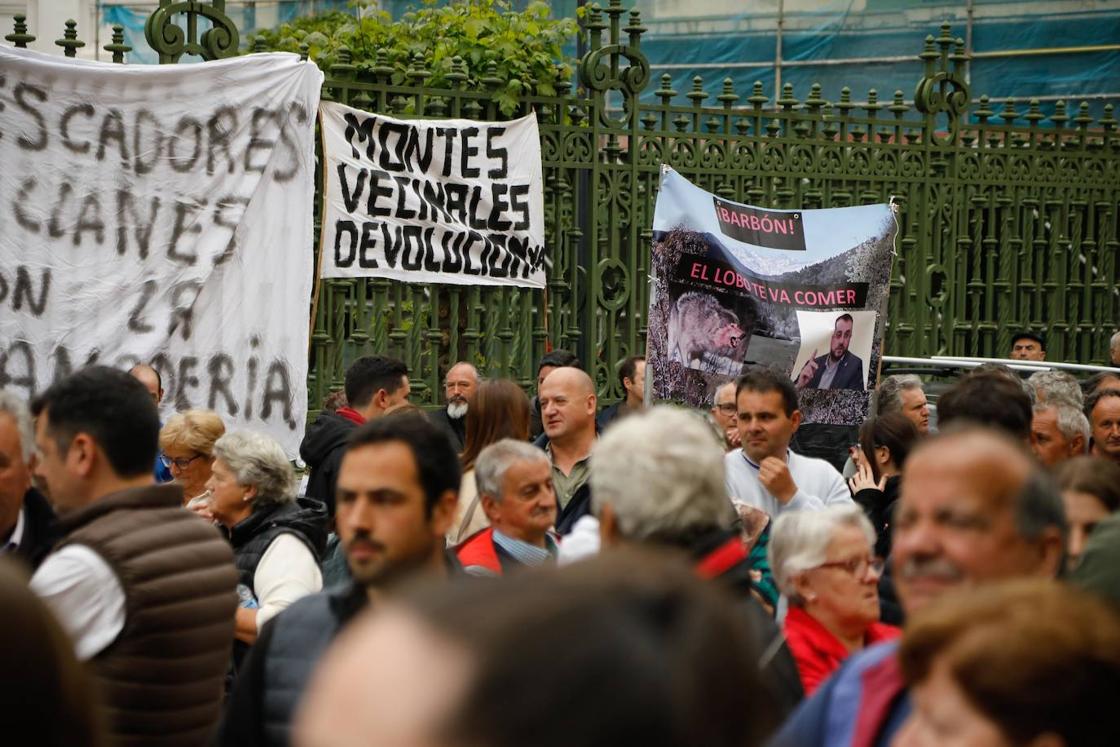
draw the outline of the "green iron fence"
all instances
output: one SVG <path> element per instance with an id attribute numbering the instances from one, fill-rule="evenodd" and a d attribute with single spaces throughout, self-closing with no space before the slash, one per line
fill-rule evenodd
<path id="1" fill-rule="evenodd" d="M 668 164 L 698 185 L 729 199 L 767 207 L 835 207 L 895 200 L 900 205 L 900 228 L 884 353 L 911 356 L 941 354 L 1003 356 L 1014 332 L 1023 328 L 1046 333 L 1050 359 L 1106 364 L 1108 341 L 1120 313 L 1117 254 L 1120 243 L 1120 139 L 1111 105 L 1096 122 L 1084 103 L 1070 110 L 1061 102 L 1047 119 L 1034 101 L 1007 102 L 996 112 L 983 96 L 973 111 L 963 74 L 964 46 L 945 26 L 920 47 L 925 70 L 909 101 L 902 90 L 882 102 L 874 89 L 860 102 L 845 88 L 829 101 L 817 85 L 800 101 L 788 84 L 773 101 L 758 82 L 746 97 L 735 92 L 727 79 L 713 96 L 699 77 L 685 93 L 672 90 L 663 75 L 652 105 L 638 99 L 653 82 L 641 46 L 640 16 L 613 0 L 605 10 L 590 5 L 582 24 L 584 54 L 578 62 L 578 89 L 561 88 L 557 96 L 526 96 L 514 116 L 536 112 L 542 143 L 546 222 L 553 267 L 545 291 L 408 284 L 376 279 L 324 281 L 312 335 L 309 385 L 312 408 L 341 383 L 346 365 L 367 352 L 389 352 L 409 363 L 417 403 L 437 403 L 442 374 L 454 360 L 472 360 L 488 375 L 508 376 L 529 387 L 535 376 L 535 360 L 551 346 L 574 349 L 586 363 L 606 401 L 619 396 L 614 363 L 644 349 L 652 217 L 661 164 Z M 423 59 L 415 58 L 404 85 L 392 85 L 385 64 L 361 72 L 344 54 L 327 72 L 323 97 L 370 111 L 409 116 L 501 119 L 491 95 L 498 81 L 481 78 L 492 90 L 467 90 L 465 70 L 448 89 L 427 88 Z M 231 54 L 237 38 L 218 17 L 221 38 L 198 38 L 194 15 L 223 16 L 221 7 L 163 1 L 148 25 L 148 41 L 169 62 L 184 50 L 207 57 Z M 177 12 L 188 16 L 187 37 L 167 29 Z M 8 40 L 22 47 L 29 38 L 21 20 Z M 58 43 L 73 55 L 73 26 Z"/>

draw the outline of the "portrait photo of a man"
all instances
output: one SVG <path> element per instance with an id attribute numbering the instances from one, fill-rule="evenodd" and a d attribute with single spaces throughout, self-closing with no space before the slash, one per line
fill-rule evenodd
<path id="1" fill-rule="evenodd" d="M 822 389 L 864 391 L 865 387 L 863 360 L 849 350 L 851 343 L 855 324 L 852 314 L 844 313 L 835 318 L 828 353 L 818 356 L 815 348 L 795 379 L 796 389 Z"/>

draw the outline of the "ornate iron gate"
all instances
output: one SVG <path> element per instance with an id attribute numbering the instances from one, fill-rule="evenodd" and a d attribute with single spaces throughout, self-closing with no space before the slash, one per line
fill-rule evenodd
<path id="1" fill-rule="evenodd" d="M 938 354 L 997 356 L 1008 350 L 1011 333 L 1025 328 L 1047 334 L 1051 359 L 1103 364 L 1120 309 L 1117 252 L 1120 247 L 1120 139 L 1111 105 L 1096 123 L 1084 103 L 1070 111 L 1062 102 L 1048 119 L 1031 100 L 993 110 L 983 96 L 974 110 L 962 71 L 967 56 L 947 25 L 921 45 L 924 72 L 909 103 L 901 90 L 883 101 L 873 89 L 858 103 L 845 87 L 830 101 L 816 85 L 799 101 L 789 84 L 771 101 L 759 82 L 745 98 L 726 81 L 713 97 L 699 77 L 686 92 L 673 91 L 664 75 L 650 104 L 639 100 L 651 84 L 639 15 L 614 0 L 603 10 L 591 5 L 582 25 L 586 52 L 578 63 L 579 90 L 561 89 L 556 97 L 526 96 L 515 116 L 536 112 L 542 139 L 547 232 L 553 263 L 546 291 L 405 284 L 377 279 L 325 281 L 311 339 L 310 400 L 314 406 L 340 385 L 348 361 L 367 352 L 386 351 L 408 362 L 418 403 L 438 402 L 441 375 L 453 360 L 470 359 L 489 375 L 509 376 L 530 387 L 537 359 L 549 346 L 575 349 L 595 377 L 602 399 L 619 397 L 613 369 L 619 359 L 644 350 L 651 216 L 662 162 L 722 197 L 768 207 L 831 207 L 897 200 L 901 222 L 885 353 L 915 356 Z M 366 110 L 411 116 L 501 119 L 491 95 L 497 80 L 481 80 L 492 90 L 466 90 L 464 72 L 450 89 L 427 88 L 423 59 L 415 58 L 404 85 L 392 85 L 385 64 L 361 73 L 344 54 L 328 72 L 323 96 Z M 148 27 L 148 40 L 167 61 L 184 50 L 210 56 L 231 54 L 228 39 L 167 35 L 174 12 L 215 18 L 222 6 L 161 2 Z M 31 39 L 21 18 L 8 40 L 22 47 Z M 72 56 L 76 37 L 72 24 L 59 44 Z M 117 40 L 108 48 L 117 60 L 125 50 Z"/>

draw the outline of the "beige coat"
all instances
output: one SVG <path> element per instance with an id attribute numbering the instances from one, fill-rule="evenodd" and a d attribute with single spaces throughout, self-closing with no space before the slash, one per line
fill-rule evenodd
<path id="1" fill-rule="evenodd" d="M 489 526 L 489 522 L 483 510 L 478 496 L 474 470 L 470 469 L 463 474 L 460 488 L 458 505 L 455 519 L 450 530 L 447 535 L 447 546 L 456 546 L 475 533 Z"/>

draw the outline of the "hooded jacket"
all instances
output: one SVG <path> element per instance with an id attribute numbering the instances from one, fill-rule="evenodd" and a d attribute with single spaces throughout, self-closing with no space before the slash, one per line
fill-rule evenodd
<path id="1" fill-rule="evenodd" d="M 358 425 L 355 421 L 332 412 L 324 412 L 308 428 L 300 447 L 300 457 L 311 469 L 306 491 L 307 496 L 323 502 L 330 517 L 335 515 L 335 491 L 339 469 L 345 449 L 346 442 Z"/>

